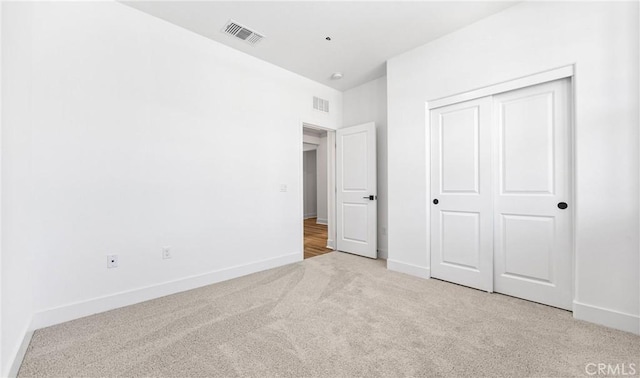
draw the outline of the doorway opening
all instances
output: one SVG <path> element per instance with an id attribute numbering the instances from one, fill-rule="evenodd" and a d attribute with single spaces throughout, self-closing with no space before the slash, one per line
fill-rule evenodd
<path id="1" fill-rule="evenodd" d="M 334 240 L 331 235 L 335 233 L 334 211 L 335 197 L 333 176 L 335 156 L 335 132 L 312 125 L 303 124 L 302 153 L 303 187 L 303 255 L 304 259 L 321 255 L 333 251 L 335 247 Z"/>

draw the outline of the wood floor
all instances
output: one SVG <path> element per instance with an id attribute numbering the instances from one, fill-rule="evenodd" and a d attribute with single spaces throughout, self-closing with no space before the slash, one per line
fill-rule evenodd
<path id="1" fill-rule="evenodd" d="M 328 230 L 326 225 L 318 224 L 316 222 L 317 218 L 304 219 L 304 259 L 305 259 L 321 255 L 332 251 L 332 249 L 326 248 L 328 236 Z"/>

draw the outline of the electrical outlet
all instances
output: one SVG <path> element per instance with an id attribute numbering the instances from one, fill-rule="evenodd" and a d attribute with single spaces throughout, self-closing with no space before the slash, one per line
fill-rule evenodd
<path id="1" fill-rule="evenodd" d="M 170 246 L 166 246 L 162 248 L 162 258 L 165 259 L 171 259 L 172 257 L 171 251 L 171 247 Z"/>
<path id="2" fill-rule="evenodd" d="M 111 269 L 112 268 L 117 268 L 118 266 L 118 255 L 107 255 L 107 268 Z"/>

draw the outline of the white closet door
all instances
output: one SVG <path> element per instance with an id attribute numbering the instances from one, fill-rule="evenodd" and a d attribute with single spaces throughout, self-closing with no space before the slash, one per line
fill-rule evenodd
<path id="1" fill-rule="evenodd" d="M 493 229 L 491 195 L 491 99 L 488 97 L 431 110 L 431 252 L 431 273 L 433 277 L 492 292 L 493 269 L 492 250 Z"/>
<path id="2" fill-rule="evenodd" d="M 494 291 L 566 309 L 572 309 L 572 261 L 571 224 L 572 214 L 571 188 L 569 110 L 569 80 L 565 79 L 521 89 L 494 96 L 493 136 L 494 154 L 494 230 L 495 234 L 494 267 Z"/>

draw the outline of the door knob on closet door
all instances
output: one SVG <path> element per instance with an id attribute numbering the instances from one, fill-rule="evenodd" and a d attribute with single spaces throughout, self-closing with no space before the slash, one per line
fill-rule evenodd
<path id="1" fill-rule="evenodd" d="M 433 204 L 437 205 L 439 202 L 439 200 L 438 199 L 434 199 L 433 202 Z"/>
<path id="2" fill-rule="evenodd" d="M 559 209 L 563 209 L 563 210 L 567 208 L 568 206 L 568 204 L 564 202 L 559 202 L 557 206 Z"/>

